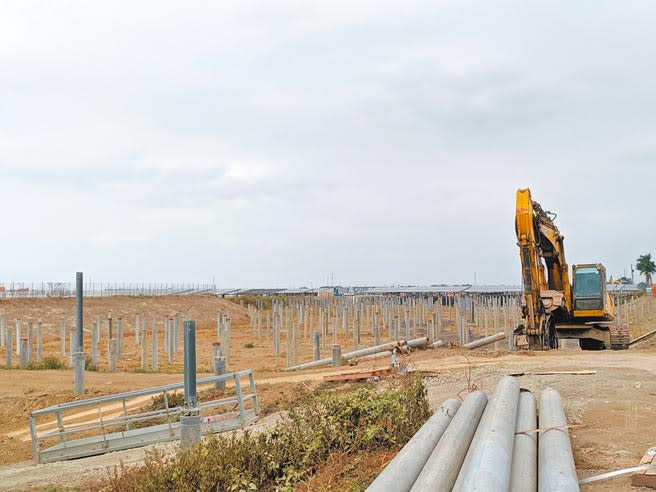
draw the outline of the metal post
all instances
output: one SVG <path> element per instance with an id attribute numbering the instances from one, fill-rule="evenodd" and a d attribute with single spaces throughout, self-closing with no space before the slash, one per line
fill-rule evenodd
<path id="1" fill-rule="evenodd" d="M 118 338 L 118 358 L 121 358 L 123 351 L 123 322 L 122 317 L 119 317 L 118 320 L 117 324 Z"/>
<path id="2" fill-rule="evenodd" d="M 42 328 L 42 323 L 40 319 L 37 325 L 37 349 L 36 360 L 38 363 L 42 362 L 43 358 L 43 351 Z"/>
<path id="3" fill-rule="evenodd" d="M 102 334 L 101 332 L 102 330 L 102 316 L 97 314 L 96 319 L 96 326 L 97 324 L 96 334 L 97 342 L 100 342 Z"/>
<path id="4" fill-rule="evenodd" d="M 153 321 L 152 332 L 152 352 L 151 367 L 153 371 L 158 371 L 158 342 L 157 323 Z"/>
<path id="5" fill-rule="evenodd" d="M 175 346 L 175 338 L 173 318 L 171 317 L 167 319 L 167 331 L 166 329 L 167 337 L 167 343 L 168 363 L 170 364 L 174 362 Z"/>
<path id="6" fill-rule="evenodd" d="M 76 351 L 77 353 L 76 342 L 76 334 L 75 329 L 71 329 L 69 335 L 69 355 L 71 368 L 73 365 L 73 355 Z"/>
<path id="7" fill-rule="evenodd" d="M 321 334 L 319 332 L 315 332 L 314 334 L 313 332 L 313 360 L 320 360 L 320 356 Z"/>
<path id="8" fill-rule="evenodd" d="M 217 376 L 223 375 L 225 372 L 225 357 L 222 356 L 220 346 L 214 345 L 214 359 L 213 357 L 214 374 Z M 215 382 L 215 387 L 217 390 L 224 391 L 225 389 L 225 380 Z"/>
<path id="9" fill-rule="evenodd" d="M 66 327 L 65 320 L 61 319 L 60 330 L 60 354 L 63 359 L 66 355 Z"/>
<path id="10" fill-rule="evenodd" d="M 109 372 L 114 372 L 116 369 L 116 363 L 118 356 L 118 340 L 112 338 L 109 342 L 109 369 L 108 367 Z"/>
<path id="11" fill-rule="evenodd" d="M 16 319 L 16 353 L 19 357 L 21 348 L 20 345 L 20 341 L 22 337 L 22 323 L 20 319 Z"/>
<path id="12" fill-rule="evenodd" d="M 84 393 L 85 360 L 85 356 L 84 352 L 78 352 L 73 353 L 72 358 L 73 371 L 74 379 L 74 383 L 73 394 L 78 395 Z"/>
<path id="13" fill-rule="evenodd" d="M 7 368 L 11 368 L 13 364 L 12 359 L 13 355 L 12 340 L 12 333 L 9 329 L 6 332 L 6 366 Z"/>
<path id="14" fill-rule="evenodd" d="M 91 339 L 91 364 L 98 368 L 98 347 L 97 349 L 98 337 L 97 333 L 99 328 L 96 322 L 92 322 Z"/>
<path id="15" fill-rule="evenodd" d="M 83 272 L 77 272 L 76 275 L 76 346 L 80 352 L 83 352 L 83 282 Z"/>
<path id="16" fill-rule="evenodd" d="M 140 335 L 141 357 L 141 369 L 146 371 L 147 365 L 147 356 L 146 333 L 146 323 L 145 316 L 143 316 L 140 321 Z"/>
<path id="17" fill-rule="evenodd" d="M 226 369 L 230 366 L 231 348 L 231 338 L 232 320 L 230 316 L 227 316 L 225 320 L 225 335 L 224 333 L 225 338 L 224 343 L 224 355 L 225 359 Z"/>
<path id="18" fill-rule="evenodd" d="M 28 354 L 29 354 L 28 345 L 28 339 L 26 338 L 21 338 L 20 341 L 21 348 L 20 353 L 20 364 L 21 368 L 25 368 L 29 363 L 29 359 Z"/>
<path id="19" fill-rule="evenodd" d="M 342 361 L 341 358 L 341 345 L 337 344 L 333 344 L 332 349 L 332 365 L 333 367 L 337 367 L 341 366 Z"/>
<path id="20" fill-rule="evenodd" d="M 83 272 L 76 272 L 76 341 L 75 345 L 76 349 L 76 353 L 71 353 L 73 369 L 73 394 L 78 395 L 84 393 L 84 382 L 85 360 L 83 337 Z"/>
<path id="21" fill-rule="evenodd" d="M 199 411 L 197 404 L 196 383 L 196 350 L 195 321 L 189 320 L 184 322 L 184 409 L 180 419 L 181 428 L 180 433 L 181 444 L 184 448 L 190 446 L 200 441 L 201 429 L 201 423 Z"/>
<path id="22" fill-rule="evenodd" d="M 26 344 L 27 355 L 26 353 L 28 363 L 32 361 L 33 345 L 33 326 L 32 322 L 28 322 L 27 341 L 27 346 Z M 21 354 L 23 351 L 24 347 L 21 348 Z"/>
<path id="23" fill-rule="evenodd" d="M 361 313 L 359 307 L 355 313 L 354 327 L 353 340 L 353 345 L 355 351 L 360 343 L 361 318 Z"/>

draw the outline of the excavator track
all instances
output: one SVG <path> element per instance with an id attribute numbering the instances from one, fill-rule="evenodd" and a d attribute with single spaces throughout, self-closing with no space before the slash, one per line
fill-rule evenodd
<path id="1" fill-rule="evenodd" d="M 628 326 L 624 324 L 620 325 L 611 325 L 610 330 L 611 350 L 625 350 L 629 348 L 630 338 L 630 331 Z"/>

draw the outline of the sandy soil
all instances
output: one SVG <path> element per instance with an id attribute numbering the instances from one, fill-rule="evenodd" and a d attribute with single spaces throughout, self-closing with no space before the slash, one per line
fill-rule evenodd
<path id="1" fill-rule="evenodd" d="M 499 378 L 508 373 L 527 373 L 539 371 L 595 369 L 594 375 L 520 375 L 521 385 L 537 393 L 549 385 L 561 392 L 569 421 L 586 425 L 570 432 L 579 476 L 584 477 L 636 464 L 648 447 L 656 445 L 652 422 L 656 412 L 656 340 L 652 339 L 630 350 L 618 352 L 587 352 L 568 349 L 539 353 L 500 353 L 483 350 L 468 352 L 445 348 L 412 353 L 406 360 L 410 367 L 425 372 L 430 401 L 436 407 L 444 400 L 460 393 L 467 388 L 467 370 L 471 367 L 474 385 L 491 392 Z M 138 463 L 143 457 L 144 449 L 113 453 L 103 456 L 45 465 L 33 465 L 30 461 L 30 443 L 8 435 L 25 428 L 29 411 L 61 401 L 71 401 L 72 374 L 70 370 L 42 371 L 1 371 L 0 387 L 0 462 L 8 465 L 0 467 L 0 490 L 40 489 L 48 484 L 76 485 L 90 479 L 107 477 L 107 470 L 121 463 Z M 271 370 L 284 364 L 284 357 L 273 357 L 264 339 L 258 352 L 243 348 L 243 343 L 235 343 L 235 368 L 253 367 L 264 396 L 267 386 L 281 398 L 287 398 L 295 384 L 304 381 L 321 381 L 324 375 L 336 372 L 332 368 L 292 374 Z M 145 374 L 130 372 L 87 372 L 87 397 L 180 381 L 180 374 Z M 203 312 L 206 320 L 200 324 L 201 340 L 210 340 L 215 329 L 215 316 L 218 309 L 230 309 L 237 322 L 236 339 L 240 342 L 253 338 L 243 310 L 237 304 L 214 298 L 194 302 L 199 318 Z M 583 491 L 639 491 L 630 486 L 630 479 L 626 476 L 582 487 Z M 152 310 L 161 309 L 162 318 L 170 308 L 165 301 L 153 301 Z M 384 361 L 361 363 L 358 368 L 381 366 Z M 131 305 L 125 312 L 137 312 Z M 0 308 L 7 309 L 4 300 Z"/>

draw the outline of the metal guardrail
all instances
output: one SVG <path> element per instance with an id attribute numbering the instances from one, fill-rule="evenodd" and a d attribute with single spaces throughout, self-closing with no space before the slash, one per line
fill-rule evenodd
<path id="1" fill-rule="evenodd" d="M 29 426 L 31 435 L 34 461 L 44 463 L 95 455 L 180 439 L 179 417 L 183 411 L 182 406 L 170 406 L 170 394 L 184 388 L 184 383 L 177 383 L 55 405 L 32 412 L 29 417 Z M 243 428 L 258 420 L 259 409 L 253 373 L 251 369 L 197 380 L 198 387 L 212 386 L 216 389 L 231 381 L 234 386 L 234 396 L 199 402 L 202 434 L 222 432 Z M 158 395 L 162 395 L 162 408 L 151 410 L 143 410 Z M 244 377 L 248 380 L 246 393 L 242 387 Z M 199 396 L 203 397 L 202 389 Z"/>

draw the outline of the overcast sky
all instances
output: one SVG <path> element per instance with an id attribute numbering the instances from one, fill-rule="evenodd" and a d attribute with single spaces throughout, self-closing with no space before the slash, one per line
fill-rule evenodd
<path id="1" fill-rule="evenodd" d="M 602 261 L 613 276 L 622 275 L 639 254 L 656 251 L 656 1 L 642 1 L 335 1 L 51 1 L 0 0 L 0 191 L 2 227 L 0 280 L 72 280 L 77 269 L 94 279 L 109 281 L 207 281 L 214 277 L 219 286 L 319 286 L 333 276 L 335 284 L 416 284 L 470 282 L 520 283 L 520 268 L 514 228 L 515 191 L 528 186 L 544 208 L 557 212 L 570 264 Z"/>

